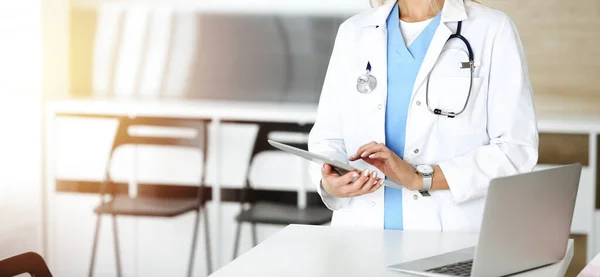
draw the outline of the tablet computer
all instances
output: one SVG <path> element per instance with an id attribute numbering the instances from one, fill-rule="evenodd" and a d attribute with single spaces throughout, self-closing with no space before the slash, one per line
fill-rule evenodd
<path id="1" fill-rule="evenodd" d="M 343 162 L 318 154 L 277 142 L 272 140 L 268 140 L 268 143 L 274 147 L 281 150 L 295 155 L 316 163 L 321 164 L 326 163 L 330 165 L 341 175 L 351 171 L 356 171 L 361 172 L 362 170 L 357 169 Z M 390 187 L 401 189 L 403 186 L 389 180 L 384 180 L 383 184 Z"/>

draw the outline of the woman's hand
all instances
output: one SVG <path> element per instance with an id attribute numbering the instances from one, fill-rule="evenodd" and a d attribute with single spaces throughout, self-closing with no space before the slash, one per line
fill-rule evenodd
<path id="1" fill-rule="evenodd" d="M 360 147 L 355 155 L 351 156 L 348 160 L 353 161 L 361 159 L 374 166 L 380 170 L 391 180 L 405 187 L 410 190 L 422 190 L 422 183 L 421 176 L 415 172 L 414 168 L 403 160 L 397 155 L 383 144 L 381 143 L 371 142 Z"/>
<path id="2" fill-rule="evenodd" d="M 322 186 L 328 193 L 338 198 L 359 196 L 373 192 L 380 188 L 383 182 L 383 179 L 377 178 L 377 171 L 370 173 L 368 169 L 365 170 L 361 173 L 354 171 L 349 172 L 341 176 L 328 164 L 324 164 L 322 168 Z"/>

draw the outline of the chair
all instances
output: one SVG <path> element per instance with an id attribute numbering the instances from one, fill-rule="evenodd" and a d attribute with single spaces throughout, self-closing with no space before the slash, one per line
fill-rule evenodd
<path id="1" fill-rule="evenodd" d="M 189 212 L 195 212 L 195 222 L 193 228 L 193 235 L 190 258 L 188 266 L 188 276 L 192 276 L 193 266 L 197 240 L 198 227 L 201 209 L 205 219 L 205 232 L 207 268 L 208 275 L 212 272 L 211 254 L 210 252 L 208 219 L 206 209 L 203 209 L 206 200 L 203 194 L 205 189 L 204 182 L 206 168 L 207 130 L 207 122 L 179 119 L 171 119 L 144 117 L 135 118 L 123 117 L 119 119 L 119 124 L 109 156 L 106 171 L 105 179 L 100 188 L 100 195 L 101 203 L 95 210 L 97 217 L 89 272 L 89 276 L 93 276 L 95 259 L 101 221 L 101 215 L 112 215 L 114 245 L 117 271 L 117 276 L 122 276 L 119 251 L 118 231 L 116 217 L 120 215 L 147 217 L 173 217 Z M 119 195 L 109 191 L 109 186 L 112 182 L 110 172 L 110 167 L 114 151 L 124 145 L 148 145 L 193 148 L 203 151 L 203 161 L 200 181 L 196 195 L 192 198 L 176 198 L 140 196 L 133 198 L 126 195 Z M 130 134 L 130 128 L 136 126 L 172 127 L 192 129 L 196 131 L 196 137 L 192 138 L 177 137 L 139 136 Z M 105 201 L 107 193 L 112 195 L 111 200 Z"/>
<path id="2" fill-rule="evenodd" d="M 23 254 L 22 254 L 5 259 L 0 261 L 0 276 L 16 276 L 22 274 L 28 274 L 34 277 L 53 277 L 47 265 L 44 260 L 39 254 L 32 252 L 28 252 Z"/>
<path id="3" fill-rule="evenodd" d="M 236 218 L 237 223 L 233 254 L 233 259 L 237 258 L 242 223 L 250 223 L 251 227 L 253 246 L 258 244 L 257 239 L 256 224 L 263 224 L 283 225 L 296 224 L 321 225 L 331 221 L 332 212 L 322 204 L 318 206 L 310 206 L 303 208 L 294 205 L 272 201 L 256 200 L 252 198 L 253 190 L 249 174 L 256 156 L 261 153 L 269 151 L 281 151 L 268 144 L 267 140 L 272 133 L 279 132 L 308 133 L 312 126 L 280 123 L 261 123 L 258 132 L 253 148 L 250 159 L 250 165 L 247 172 L 245 184 L 241 194 L 241 205 L 240 212 Z M 286 144 L 307 150 L 307 143 L 300 143 L 294 142 Z M 244 208 L 249 204 L 249 208 Z"/>

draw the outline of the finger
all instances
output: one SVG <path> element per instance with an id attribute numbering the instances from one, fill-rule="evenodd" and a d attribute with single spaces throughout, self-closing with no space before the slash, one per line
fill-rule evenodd
<path id="1" fill-rule="evenodd" d="M 381 161 L 378 159 L 372 159 L 368 157 L 365 158 L 362 159 L 362 160 L 369 164 L 377 167 L 377 163 Z M 378 169 L 383 171 L 381 167 L 380 169 L 378 166 Z"/>
<path id="2" fill-rule="evenodd" d="M 377 171 L 373 171 L 370 175 L 369 179 L 366 181 L 357 193 L 359 195 L 367 194 L 371 189 L 373 186 L 377 184 L 379 180 L 377 177 Z"/>
<path id="3" fill-rule="evenodd" d="M 350 161 L 352 161 L 356 160 L 360 158 L 360 154 L 364 152 L 366 148 L 370 147 L 377 144 L 377 142 L 373 141 L 371 142 L 366 144 L 360 147 L 359 148 L 355 154 L 350 157 L 349 158 Z"/>
<path id="4" fill-rule="evenodd" d="M 373 160 L 386 160 L 390 158 L 391 157 L 391 153 L 388 151 L 379 151 L 381 152 L 377 152 L 369 154 L 366 158 Z M 365 159 L 364 157 L 363 160 Z"/>
<path id="5" fill-rule="evenodd" d="M 366 151 L 368 151 L 368 149 L 373 149 L 371 148 L 377 147 L 383 144 L 380 143 L 372 142 L 371 143 L 364 145 L 357 150 L 356 157 L 359 158 L 364 157 L 365 150 Z"/>
<path id="6" fill-rule="evenodd" d="M 342 188 L 344 189 L 344 190 L 347 194 L 351 195 L 358 191 L 362 187 L 369 177 L 370 171 L 367 169 L 365 169 L 356 180 Z"/>
<path id="7" fill-rule="evenodd" d="M 324 178 L 330 186 L 331 186 L 337 189 L 349 185 L 353 180 L 359 176 L 359 172 L 353 171 L 347 173 L 342 176 L 336 175 L 330 175 Z"/>
<path id="8" fill-rule="evenodd" d="M 383 185 L 384 179 L 382 178 L 380 179 L 379 179 L 377 183 L 372 186 L 368 193 L 372 193 L 376 191 Z"/>
<path id="9" fill-rule="evenodd" d="M 324 163 L 322 167 L 322 177 L 336 176 L 340 176 L 340 174 L 330 165 L 326 163 Z"/>
<path id="10" fill-rule="evenodd" d="M 355 178 L 359 177 L 359 175 L 360 173 L 356 171 L 353 171 L 349 172 L 340 177 L 340 184 L 343 185 L 347 185 L 351 183 Z"/>
<path id="11" fill-rule="evenodd" d="M 366 149 L 362 152 L 361 157 L 362 158 L 368 158 L 373 157 L 372 155 L 376 153 L 387 152 L 388 150 L 388 149 L 385 145 L 381 144 L 378 144 Z"/>

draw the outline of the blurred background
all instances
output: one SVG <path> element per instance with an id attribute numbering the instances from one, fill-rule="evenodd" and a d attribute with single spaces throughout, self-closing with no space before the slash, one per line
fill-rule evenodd
<path id="1" fill-rule="evenodd" d="M 207 241 L 214 270 L 232 260 L 237 233 L 237 219 L 249 221 L 241 225 L 238 256 L 253 247 L 252 222 L 264 223 L 260 216 L 240 217 L 240 200 L 274 202 L 261 215 L 279 211 L 275 223 L 288 222 L 320 224 L 327 215 L 306 172 L 307 163 L 280 153 L 260 153 L 261 130 L 288 131 L 274 135 L 303 144 L 312 122 L 337 29 L 346 18 L 369 7 L 368 0 L 121 0 L 25 0 L 0 2 L 0 127 L 0 260 L 30 250 L 43 255 L 55 276 L 84 276 L 88 274 L 97 220 L 94 212 L 100 203 L 99 193 L 108 167 L 112 180 L 108 186 L 110 192 L 150 202 L 130 203 L 138 209 L 118 217 L 121 268 L 124 276 L 176 276 L 186 274 L 194 232 L 199 235 L 193 258 L 194 277 L 207 275 Z M 600 77 L 600 2 L 595 0 L 572 1 L 538 0 L 488 0 L 485 4 L 510 14 L 519 30 L 528 60 L 540 129 L 540 167 L 576 162 L 584 164 L 572 230 L 576 242 L 575 255 L 569 275 L 578 271 L 600 251 L 600 207 L 597 203 L 598 182 Z M 162 124 L 193 121 L 208 124 L 206 152 L 160 146 L 122 147 L 110 155 L 118 126 L 131 118 L 146 118 Z M 96 276 L 116 276 L 116 267 L 111 216 L 101 216 L 94 270 Z M 202 206 L 207 209 L 195 231 L 195 209 L 171 217 L 155 213 L 165 205 L 170 207 L 196 197 L 198 179 L 204 179 Z M 256 224 L 256 242 L 263 241 L 286 224 Z M 186 135 L 188 130 L 164 127 L 144 130 L 145 134 Z M 311 216 L 297 217 L 308 209 L 315 209 Z M 249 178 L 253 189 L 243 189 Z"/>

